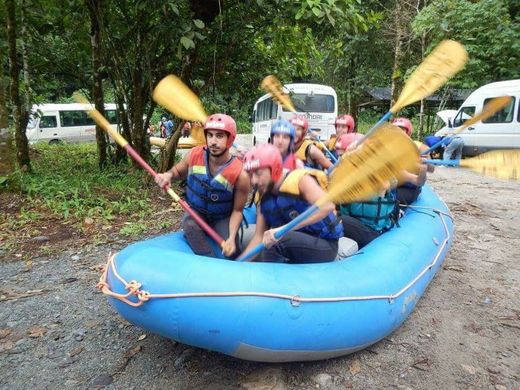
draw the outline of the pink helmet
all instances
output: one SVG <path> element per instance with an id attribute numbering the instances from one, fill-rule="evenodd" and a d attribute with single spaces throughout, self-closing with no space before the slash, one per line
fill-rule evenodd
<path id="1" fill-rule="evenodd" d="M 236 129 L 236 124 L 233 118 L 225 114 L 213 114 L 208 117 L 204 126 L 204 131 L 211 130 L 218 130 L 226 132 L 228 135 L 227 143 L 226 145 L 229 149 L 233 144 L 236 137 L 237 130 Z"/>
<path id="2" fill-rule="evenodd" d="M 346 150 L 352 143 L 356 142 L 362 138 L 363 138 L 363 135 L 359 133 L 348 133 L 341 135 L 341 137 L 336 141 L 335 148 L 337 149 L 341 149 Z"/>
<path id="3" fill-rule="evenodd" d="M 281 178 L 283 170 L 282 159 L 280 152 L 273 144 L 262 144 L 247 152 L 244 158 L 244 168 L 248 173 L 263 168 L 271 168 L 271 177 L 273 181 L 277 181 Z"/>
<path id="4" fill-rule="evenodd" d="M 355 130 L 355 123 L 354 118 L 350 115 L 346 114 L 336 118 L 335 122 L 335 126 L 339 125 L 343 125 L 347 126 L 347 133 L 353 133 Z"/>
<path id="5" fill-rule="evenodd" d="M 298 126 L 303 128 L 303 136 L 305 136 L 309 126 L 308 121 L 306 117 L 302 115 L 294 115 L 289 121 L 294 127 Z"/>
<path id="6" fill-rule="evenodd" d="M 413 126 L 411 122 L 408 118 L 401 117 L 399 118 L 395 118 L 392 123 L 397 126 L 402 128 L 406 133 L 410 138 L 413 132 Z"/>

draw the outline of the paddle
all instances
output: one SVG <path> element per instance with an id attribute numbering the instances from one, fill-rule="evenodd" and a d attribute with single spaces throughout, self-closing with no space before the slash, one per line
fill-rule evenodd
<path id="1" fill-rule="evenodd" d="M 426 160 L 425 163 L 435 165 L 458 166 L 468 168 L 484 175 L 502 179 L 513 180 L 520 181 L 520 150 L 498 150 L 494 151 L 491 151 L 472 158 L 461 160 Z"/>
<path id="2" fill-rule="evenodd" d="M 159 104 L 166 108 L 180 118 L 191 121 L 197 121 L 204 124 L 208 116 L 204 109 L 200 100 L 194 92 L 179 78 L 173 75 L 169 75 L 162 79 L 157 85 L 152 95 L 153 99 Z M 204 131 L 203 127 L 197 126 L 192 126 L 190 134 L 199 144 L 206 144 Z M 233 142 L 233 147 L 238 148 L 237 144 Z"/>
<path id="3" fill-rule="evenodd" d="M 432 145 L 429 149 L 421 153 L 421 155 L 426 155 L 440 146 L 447 144 L 450 139 L 454 136 L 470 126 L 480 121 L 482 121 L 490 117 L 502 109 L 509 104 L 512 98 L 509 96 L 505 96 L 501 97 L 495 98 L 490 101 L 483 107 L 482 111 L 466 121 L 458 128 L 454 130 L 453 134 Z"/>
<path id="4" fill-rule="evenodd" d="M 153 99 L 159 104 L 175 115 L 185 120 L 194 121 L 205 123 L 208 116 L 204 109 L 200 100 L 190 88 L 186 86 L 182 80 L 176 76 L 172 75 L 168 75 L 159 82 L 155 88 L 152 95 Z M 191 129 L 190 135 L 198 142 L 205 143 L 205 138 L 203 128 L 197 126 Z"/>
<path id="5" fill-rule="evenodd" d="M 293 113 L 297 112 L 288 94 L 285 93 L 281 84 L 279 80 L 273 75 L 268 75 L 262 80 L 261 84 L 261 88 L 266 92 L 271 94 L 272 99 L 280 104 Z M 327 153 L 333 162 L 333 163 L 337 163 L 337 159 L 312 130 L 311 132 L 314 136 L 318 142 Z"/>
<path id="6" fill-rule="evenodd" d="M 407 81 L 397 101 L 391 108 L 357 143 L 358 146 L 379 127 L 383 123 L 389 120 L 392 116 L 403 108 L 432 94 L 439 88 L 446 83 L 446 81 L 461 70 L 467 61 L 467 52 L 461 44 L 455 41 L 449 40 L 444 40 L 423 61 L 413 73 Z"/>
<path id="7" fill-rule="evenodd" d="M 88 113 L 91 118 L 119 144 L 137 163 L 155 178 L 158 174 L 153 170 L 118 132 L 114 130 L 107 120 L 82 96 L 76 93 L 73 98 L 79 103 L 87 104 L 84 110 Z M 173 199 L 176 202 L 181 206 L 212 239 L 222 247 L 223 247 L 225 242 L 218 233 L 213 230 L 192 208 L 169 187 L 165 190 Z"/>
<path id="8" fill-rule="evenodd" d="M 326 195 L 305 211 L 275 233 L 275 238 L 279 239 L 288 232 L 315 213 L 323 206 L 329 202 L 333 202 L 337 204 L 348 203 L 353 201 L 367 199 L 387 187 L 388 182 L 400 177 L 404 170 L 412 170 L 419 161 L 418 150 L 409 137 L 397 127 L 390 124 L 385 124 L 361 147 L 348 154 L 332 173 Z M 246 261 L 251 259 L 265 248 L 264 243 L 258 245 L 249 252 L 242 255 L 237 259 L 240 261 Z"/>

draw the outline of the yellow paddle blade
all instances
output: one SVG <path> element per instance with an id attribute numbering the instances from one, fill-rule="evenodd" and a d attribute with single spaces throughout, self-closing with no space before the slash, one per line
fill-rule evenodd
<path id="1" fill-rule="evenodd" d="M 360 146 L 347 155 L 332 172 L 329 183 L 327 196 L 316 204 L 320 206 L 329 201 L 336 203 L 348 203 L 354 201 L 365 200 L 389 187 L 390 182 L 400 178 L 404 171 L 412 171 L 419 162 L 419 154 L 418 149 L 410 138 L 399 128 L 386 122 Z"/>
<path id="2" fill-rule="evenodd" d="M 520 150 L 498 150 L 485 153 L 470 159 L 460 160 L 460 167 L 466 167 L 487 176 L 503 179 L 520 181 Z"/>
<path id="3" fill-rule="evenodd" d="M 168 75 L 159 82 L 154 91 L 152 96 L 155 101 L 172 113 L 183 119 L 191 121 L 197 121 L 205 123 L 207 115 L 199 98 L 183 83 L 181 79 L 173 75 Z"/>
<path id="4" fill-rule="evenodd" d="M 449 40 L 445 40 L 438 45 L 429 56 L 427 56 L 407 81 L 398 100 L 390 110 L 394 114 L 404 107 L 410 104 L 420 100 L 432 94 L 439 88 L 446 83 L 446 81 L 461 70 L 467 61 L 468 57 L 467 52 L 461 44 L 455 41 Z"/>
<path id="5" fill-rule="evenodd" d="M 297 112 L 293 105 L 290 98 L 287 94 L 283 92 L 282 86 L 278 79 L 273 75 L 268 75 L 262 80 L 261 87 L 265 92 L 270 93 L 274 101 L 278 102 L 288 110 L 292 112 Z"/>
<path id="6" fill-rule="evenodd" d="M 195 141 L 197 145 L 205 145 L 206 143 L 205 135 L 203 127 L 203 125 L 199 123 L 193 123 L 190 131 L 190 135 Z"/>
<path id="7" fill-rule="evenodd" d="M 504 96 L 502 97 L 494 98 L 486 104 L 483 108 L 481 112 L 464 122 L 461 127 L 455 130 L 452 134 L 457 134 L 466 128 L 478 122 L 486 119 L 490 117 L 505 107 L 509 104 L 512 98 L 509 96 Z"/>

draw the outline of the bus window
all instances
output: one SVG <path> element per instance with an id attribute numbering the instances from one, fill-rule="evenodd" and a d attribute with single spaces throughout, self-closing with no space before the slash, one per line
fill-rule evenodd
<path id="1" fill-rule="evenodd" d="M 298 94 L 292 94 L 291 98 L 295 107 L 297 111 L 302 112 L 310 112 L 333 113 L 335 110 L 335 101 L 334 96 L 330 95 Z M 283 110 L 285 113 L 289 111 L 284 106 Z"/>

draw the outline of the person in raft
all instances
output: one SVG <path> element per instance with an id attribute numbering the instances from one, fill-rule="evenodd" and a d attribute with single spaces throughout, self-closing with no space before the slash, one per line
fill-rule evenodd
<path id="1" fill-rule="evenodd" d="M 296 131 L 294 127 L 290 122 L 281 119 L 274 122 L 271 128 L 270 141 L 281 153 L 284 173 L 292 170 L 304 168 L 304 165 L 302 161 L 295 156 L 294 151 L 294 142 L 296 134 Z"/>
<path id="2" fill-rule="evenodd" d="M 356 241 L 359 250 L 376 238 L 396 225 L 399 217 L 399 205 L 395 195 L 395 189 L 383 191 L 377 195 L 365 201 L 339 205 L 339 209 L 346 238 Z M 359 141 L 363 136 L 357 133 L 350 133 L 342 135 L 336 143 L 336 151 L 339 158 L 353 146 L 355 142 Z"/>
<path id="3" fill-rule="evenodd" d="M 335 125 L 336 137 L 330 139 L 326 145 L 335 157 L 338 158 L 338 155 L 336 149 L 336 144 L 341 138 L 345 134 L 357 134 L 355 128 L 355 123 L 354 118 L 350 115 L 346 114 L 336 118 L 334 124 Z"/>
<path id="4" fill-rule="evenodd" d="M 317 169 L 321 170 L 330 168 L 333 164 L 315 144 L 315 142 L 306 138 L 309 126 L 307 119 L 303 116 L 294 115 L 290 120 L 290 123 L 294 126 L 296 131 L 295 144 L 295 156 L 304 162 L 305 167 Z"/>
<path id="5" fill-rule="evenodd" d="M 405 175 L 406 182 L 400 186 L 396 188 L 396 197 L 399 202 L 405 205 L 409 205 L 416 201 L 426 181 L 427 175 L 427 171 L 433 172 L 433 166 L 425 164 L 420 164 L 418 171 L 414 173 L 406 172 L 406 177 Z M 413 126 L 411 122 L 408 118 L 401 117 L 393 120 L 393 125 L 400 127 L 411 138 L 413 131 Z M 419 150 L 423 148 L 418 146 Z"/>
<path id="6" fill-rule="evenodd" d="M 232 117 L 224 114 L 214 114 L 209 116 L 204 126 L 206 145 L 198 146 L 189 151 L 183 159 L 169 170 L 156 176 L 155 182 L 162 188 L 168 188 L 172 179 L 187 179 L 187 202 L 196 212 L 226 240 L 223 252 L 227 257 L 236 257 L 238 245 L 238 233 L 243 217 L 242 212 L 247 200 L 250 184 L 248 175 L 243 169 L 243 164 L 238 158 L 231 156 L 230 149 L 236 137 L 236 124 Z M 187 215 L 183 218 L 182 227 L 186 238 L 192 249 L 196 254 L 215 257 L 216 254 L 205 233 L 191 217 Z"/>
<path id="7" fill-rule="evenodd" d="M 284 174 L 281 155 L 275 145 L 268 144 L 258 146 L 247 153 L 244 163 L 244 168 L 250 175 L 252 184 L 256 186 L 258 191 L 256 228 L 253 238 L 244 252 L 246 253 L 262 241 L 267 248 L 258 255 L 260 261 L 275 262 L 302 263 L 315 263 L 333 261 L 337 255 L 339 238 L 343 237 L 343 228 L 340 220 L 335 213 L 335 205 L 330 202 L 326 204 L 315 214 L 303 221 L 279 240 L 273 235 L 283 226 L 288 223 L 325 195 L 324 191 L 327 181 L 325 174 L 319 170 L 298 169 Z"/>

